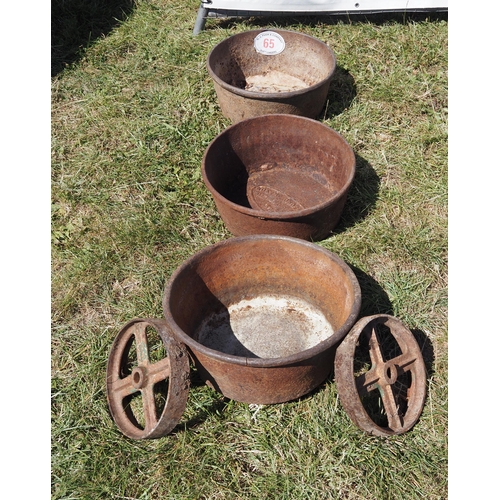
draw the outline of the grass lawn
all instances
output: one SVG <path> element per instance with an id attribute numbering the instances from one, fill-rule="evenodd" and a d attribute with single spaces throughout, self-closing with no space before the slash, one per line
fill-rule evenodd
<path id="1" fill-rule="evenodd" d="M 199 0 L 154 0 L 87 2 L 55 0 L 52 60 L 52 437 L 52 499 L 367 499 L 444 499 L 448 497 L 448 369 L 447 308 L 448 188 L 448 25 L 446 16 L 376 16 L 369 18 L 292 17 L 208 20 L 204 32 L 192 37 Z M 357 428 L 343 410 L 332 376 L 310 395 L 285 404 L 258 406 L 228 400 L 193 378 L 185 414 L 173 433 L 157 440 L 135 441 L 124 437 L 111 418 L 106 401 L 106 366 L 111 344 L 122 326 L 135 317 L 162 317 L 161 303 L 165 282 L 182 262 L 204 247 L 230 237 L 201 178 L 201 159 L 208 143 L 231 123 L 222 115 L 205 64 L 210 48 L 232 34 L 261 27 L 289 29 L 311 35 L 327 43 L 337 55 L 337 68 L 320 121 L 342 134 L 356 153 L 357 171 L 340 224 L 332 236 L 316 244 L 338 254 L 356 272 L 363 295 L 361 315 L 388 313 L 400 318 L 415 334 L 426 360 L 428 395 L 420 420 L 409 433 L 389 438 L 370 437 Z"/>

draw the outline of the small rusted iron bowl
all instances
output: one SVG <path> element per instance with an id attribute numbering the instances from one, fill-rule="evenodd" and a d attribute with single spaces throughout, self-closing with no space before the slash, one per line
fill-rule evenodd
<path id="1" fill-rule="evenodd" d="M 324 43 L 317 39 L 302 33 L 284 30 L 272 30 L 284 40 L 284 50 L 278 54 L 264 54 L 257 52 L 254 46 L 254 39 L 266 30 L 252 30 L 231 36 L 214 47 L 208 56 L 207 63 L 208 72 L 213 81 L 222 113 L 234 123 L 241 120 L 265 114 L 294 114 L 314 118 L 318 116 L 325 104 L 329 88 L 336 66 L 336 58 L 332 50 Z"/>
<path id="2" fill-rule="evenodd" d="M 187 346 L 200 376 L 210 386 L 228 398 L 247 403 L 268 404 L 290 401 L 308 393 L 321 384 L 332 371 L 336 347 L 347 334 L 356 321 L 360 309 L 361 291 L 354 273 L 338 256 L 313 243 L 293 238 L 270 235 L 257 235 L 229 239 L 205 248 L 183 263 L 172 275 L 165 288 L 163 307 L 165 318 L 175 337 Z"/>
<path id="3" fill-rule="evenodd" d="M 267 115 L 248 119 L 232 125 L 219 134 L 207 147 L 202 160 L 202 174 L 204 182 L 214 199 L 217 209 L 229 231 L 235 236 L 258 234 L 277 234 L 309 240 L 319 240 L 329 236 L 339 220 L 346 201 L 348 191 L 354 178 L 356 163 L 354 152 L 342 136 L 329 127 L 313 119 L 291 115 Z"/>

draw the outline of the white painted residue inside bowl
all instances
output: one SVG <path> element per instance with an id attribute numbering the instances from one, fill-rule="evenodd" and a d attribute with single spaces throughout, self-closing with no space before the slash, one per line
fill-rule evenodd
<path id="1" fill-rule="evenodd" d="M 321 311 L 300 298 L 268 295 L 241 301 L 232 305 L 226 310 L 212 314 L 205 319 L 196 332 L 194 339 L 202 345 L 223 353 L 239 356 L 259 358 L 278 358 L 296 354 L 314 346 L 332 336 L 334 332 L 332 327 Z"/>
<path id="2" fill-rule="evenodd" d="M 310 85 L 301 79 L 287 74 L 277 70 L 270 70 L 262 74 L 253 75 L 246 77 L 246 83 L 245 90 L 257 92 L 275 93 L 278 92 L 290 92 L 303 89 L 309 87 Z"/>

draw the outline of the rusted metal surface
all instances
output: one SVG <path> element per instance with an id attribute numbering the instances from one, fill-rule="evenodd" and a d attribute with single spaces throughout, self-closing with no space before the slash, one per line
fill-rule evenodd
<path id="1" fill-rule="evenodd" d="M 261 54 L 256 51 L 253 43 L 256 36 L 266 30 L 251 30 L 231 36 L 214 47 L 208 56 L 207 63 L 208 73 L 212 78 L 222 113 L 234 123 L 244 119 L 267 114 L 292 114 L 316 118 L 324 106 L 336 66 L 336 59 L 332 50 L 324 43 L 306 34 L 284 30 L 272 30 L 283 37 L 286 47 L 280 54 L 272 55 Z"/>
<path id="2" fill-rule="evenodd" d="M 348 266 L 336 255 L 312 243 L 297 239 L 273 235 L 260 235 L 233 238 L 205 248 L 183 263 L 174 273 L 166 285 L 163 301 L 164 315 L 175 336 L 187 346 L 200 373 L 206 383 L 227 397 L 239 401 L 256 404 L 269 404 L 293 400 L 309 392 L 322 383 L 332 370 L 335 348 L 356 321 L 360 309 L 361 293 L 356 277 Z"/>
<path id="3" fill-rule="evenodd" d="M 176 340 L 170 333 L 164 320 L 147 318 L 132 320 L 124 326 L 115 339 L 109 356 L 107 370 L 107 396 L 109 408 L 115 423 L 126 436 L 133 439 L 159 438 L 172 431 L 182 416 L 186 405 L 190 383 L 189 357 L 184 345 Z M 159 334 L 167 352 L 167 356 L 156 362 L 151 362 L 149 342 L 147 332 L 148 327 L 154 328 Z M 157 411 L 159 406 L 157 386 L 168 379 L 168 391 L 161 412 Z M 142 399 L 136 411 L 132 409 L 131 398 L 140 395 Z M 134 345 L 136 352 L 131 352 Z"/>
<path id="4" fill-rule="evenodd" d="M 208 145 L 202 160 L 202 174 L 204 182 L 211 193 L 221 217 L 233 235 L 272 234 L 288 236 L 309 240 L 319 240 L 329 236 L 339 220 L 355 173 L 356 164 L 354 152 L 342 136 L 327 126 L 312 119 L 290 115 L 267 115 L 242 121 L 227 128 Z"/>
<path id="5" fill-rule="evenodd" d="M 404 433 L 414 426 L 421 414 L 426 396 L 426 373 L 424 361 L 418 344 L 410 331 L 398 319 L 388 315 L 374 315 L 359 320 L 337 349 L 335 360 L 335 381 L 344 409 L 356 425 L 370 434 L 378 436 L 386 436 Z M 363 359 L 363 352 L 368 353 L 370 358 Z"/>

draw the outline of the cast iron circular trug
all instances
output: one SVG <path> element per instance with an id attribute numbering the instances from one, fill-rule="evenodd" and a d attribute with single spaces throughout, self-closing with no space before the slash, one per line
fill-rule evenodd
<path id="1" fill-rule="evenodd" d="M 426 373 L 424 361 L 418 344 L 412 334 L 397 318 L 381 314 L 362 318 L 355 325 L 338 348 L 335 357 L 335 381 L 342 404 L 346 412 L 356 425 L 370 434 L 382 437 L 404 433 L 414 426 L 421 414 L 426 394 Z M 363 404 L 363 400 L 378 391 L 384 408 L 387 425 L 377 425 Z M 367 343 L 371 362 L 370 370 L 355 375 L 355 348 L 363 342 Z M 391 347 L 394 357 L 383 352 L 382 345 L 390 335 L 397 343 L 397 352 Z M 400 380 L 405 377 L 405 384 Z"/>
<path id="2" fill-rule="evenodd" d="M 210 386 L 229 398 L 241 402 L 257 404 L 271 404 L 293 400 L 306 394 L 321 384 L 331 372 L 335 349 L 357 320 L 361 302 L 361 291 L 354 273 L 340 257 L 313 243 L 290 237 L 271 235 L 253 235 L 225 240 L 203 249 L 186 261 L 174 272 L 166 285 L 163 300 L 163 311 L 173 334 L 186 345 L 202 379 Z M 307 343 L 303 335 L 310 335 L 310 330 L 298 330 L 295 324 L 299 316 L 305 318 L 295 307 L 295 299 L 306 302 L 311 310 L 318 311 L 331 326 L 332 334 L 317 343 Z M 262 309 L 258 302 L 272 296 L 289 304 L 276 322 L 260 321 Z M 200 326 L 208 325 L 210 337 L 217 331 L 226 331 L 225 341 L 217 349 L 200 340 Z M 233 321 L 232 309 L 245 304 L 244 313 L 257 320 L 240 329 Z M 263 345 L 278 346 L 281 353 L 277 354 L 274 349 L 267 354 L 258 353 L 241 337 L 240 332 Z M 291 351 L 289 347 L 302 338 L 307 346 Z"/>
<path id="3" fill-rule="evenodd" d="M 189 358 L 185 347 L 170 334 L 165 321 L 147 318 L 145 319 L 134 319 L 125 325 L 114 340 L 108 360 L 107 373 L 107 396 L 109 408 L 115 423 L 126 436 L 133 439 L 159 438 L 171 432 L 181 418 L 186 406 L 190 382 Z M 167 351 L 167 356 L 156 363 L 151 363 L 147 333 L 148 326 L 154 328 L 160 336 Z M 168 379 L 168 394 L 160 416 L 157 412 L 155 385 Z M 132 396 L 140 391 L 142 398 L 142 408 L 145 425 L 140 425 L 129 404 Z M 128 368 L 131 348 L 135 338 L 137 364 L 131 370 Z"/>
<path id="4" fill-rule="evenodd" d="M 341 135 L 329 127 L 315 120 L 299 116 L 274 114 L 247 119 L 227 128 L 211 141 L 202 158 L 202 175 L 204 183 L 212 195 L 218 211 L 230 232 L 236 236 L 263 234 L 284 235 L 311 241 L 321 240 L 329 236 L 339 221 L 355 174 L 356 160 L 353 150 Z"/>
<path id="5" fill-rule="evenodd" d="M 325 104 L 329 88 L 336 66 L 336 58 L 333 52 L 324 42 L 303 33 L 284 30 L 273 30 L 285 41 L 285 49 L 277 55 L 263 55 L 254 49 L 254 37 L 267 30 L 260 29 L 247 31 L 230 36 L 215 46 L 210 53 L 207 60 L 207 68 L 214 85 L 222 113 L 234 123 L 249 118 L 266 114 L 292 114 L 316 118 Z M 307 86 L 303 89 L 280 92 L 264 92 L 245 89 L 248 78 L 258 75 L 265 77 L 274 71 L 302 80 Z"/>

